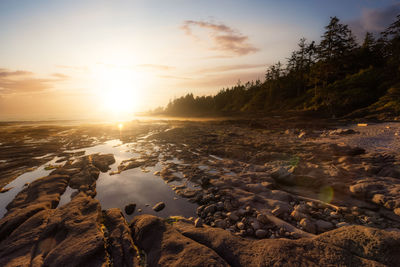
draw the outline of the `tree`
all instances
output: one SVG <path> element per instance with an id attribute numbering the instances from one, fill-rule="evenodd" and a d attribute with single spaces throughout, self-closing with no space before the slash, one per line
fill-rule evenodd
<path id="1" fill-rule="evenodd" d="M 322 39 L 318 48 L 318 59 L 323 60 L 328 60 L 337 59 L 342 57 L 351 53 L 353 49 L 357 47 L 357 44 L 354 36 L 351 31 L 347 25 L 339 23 L 339 19 L 336 17 L 331 17 L 330 23 L 325 27 L 326 30 L 322 37 Z"/>

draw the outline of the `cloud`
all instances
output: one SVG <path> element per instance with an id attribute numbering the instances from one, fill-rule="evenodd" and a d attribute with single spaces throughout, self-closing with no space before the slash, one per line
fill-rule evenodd
<path id="1" fill-rule="evenodd" d="M 236 65 L 231 65 L 219 66 L 211 68 L 202 69 L 198 72 L 203 73 L 224 72 L 229 71 L 246 70 L 250 69 L 261 68 L 261 67 L 265 68 L 268 67 L 264 64 L 240 64 Z"/>
<path id="2" fill-rule="evenodd" d="M 12 77 L 13 76 L 24 76 L 33 74 L 32 72 L 20 70 L 14 71 L 8 71 L 10 70 L 0 68 L 0 78 Z"/>
<path id="3" fill-rule="evenodd" d="M 159 70 L 163 70 L 165 71 L 175 69 L 175 67 L 166 65 L 152 64 L 142 64 L 138 65 L 138 67 L 143 68 L 147 68 Z"/>
<path id="4" fill-rule="evenodd" d="M 57 78 L 61 80 L 64 80 L 69 78 L 69 76 L 61 73 L 52 73 L 51 76 Z"/>
<path id="5" fill-rule="evenodd" d="M 166 79 L 170 79 L 183 80 L 192 80 L 192 78 L 184 77 L 180 76 L 168 75 L 158 75 L 158 77 Z"/>
<path id="6" fill-rule="evenodd" d="M 197 39 L 200 39 L 199 36 L 193 33 L 193 28 L 197 27 L 205 29 L 209 31 L 209 36 L 215 45 L 210 49 L 214 50 L 223 51 L 231 54 L 240 56 L 245 55 L 259 51 L 260 50 L 248 42 L 249 38 L 239 32 L 224 24 L 218 24 L 210 22 L 188 20 L 183 23 L 182 28 L 186 35 L 191 36 Z"/>
<path id="7" fill-rule="evenodd" d="M 350 21 L 348 23 L 350 27 L 358 39 L 358 40 L 362 41 L 367 31 L 372 33 L 377 34 L 385 30 L 389 25 L 395 21 L 397 15 L 400 14 L 400 3 L 397 3 L 390 6 L 384 8 L 374 9 L 363 9 L 361 16 L 358 19 Z"/>
<path id="8" fill-rule="evenodd" d="M 40 92 L 45 91 L 52 88 L 55 82 L 63 81 L 69 78 L 68 76 L 61 73 L 56 73 L 50 74 L 51 78 L 41 78 L 35 77 L 35 74 L 33 72 L 21 70 L 13 71 L 5 69 L 0 69 L 0 95 L 3 95 L 17 93 L 27 93 Z"/>

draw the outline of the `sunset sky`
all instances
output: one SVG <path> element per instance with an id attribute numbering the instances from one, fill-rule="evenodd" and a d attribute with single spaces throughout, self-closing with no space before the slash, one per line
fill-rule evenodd
<path id="1" fill-rule="evenodd" d="M 337 16 L 344 22 L 349 24 L 357 36 L 362 36 L 366 31 L 381 32 L 400 12 L 400 1 L 378 0 L 343 0 L 327 1 L 322 0 L 250 1 L 216 0 L 102 1 L 30 1 L 0 0 L 0 120 L 78 119 L 87 118 L 119 118 L 167 104 L 170 99 L 192 92 L 196 95 L 213 94 L 222 88 L 234 85 L 239 79 L 244 82 L 250 80 L 263 79 L 267 66 L 280 60 L 284 62 L 301 37 L 318 41 L 331 16 Z"/>

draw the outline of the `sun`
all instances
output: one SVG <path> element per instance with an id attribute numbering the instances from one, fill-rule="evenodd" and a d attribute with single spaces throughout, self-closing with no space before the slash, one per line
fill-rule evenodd
<path id="1" fill-rule="evenodd" d="M 113 66 L 102 66 L 94 68 L 92 75 L 95 81 L 95 93 L 98 97 L 101 105 L 106 111 L 118 114 L 127 113 L 137 111 L 142 100 L 143 96 L 143 83 L 140 74 L 131 69 Z"/>

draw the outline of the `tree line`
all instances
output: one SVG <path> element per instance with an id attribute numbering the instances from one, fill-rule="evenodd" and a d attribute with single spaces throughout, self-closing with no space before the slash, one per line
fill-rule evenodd
<path id="1" fill-rule="evenodd" d="M 166 107 L 155 109 L 153 113 L 176 116 L 199 116 L 233 114 L 261 114 L 273 111 L 296 110 L 308 110 L 315 111 L 328 116 L 341 116 L 362 111 L 367 112 L 373 110 L 400 115 L 400 14 L 393 23 L 384 31 L 377 35 L 367 32 L 362 42 L 358 44 L 351 30 L 336 17 L 331 17 L 330 22 L 326 27 L 319 43 L 300 38 L 297 49 L 291 53 L 285 64 L 278 62 L 267 68 L 264 81 L 256 80 L 243 84 L 239 81 L 234 87 L 221 89 L 217 94 L 210 96 L 195 96 L 191 93 L 170 101 Z"/>

